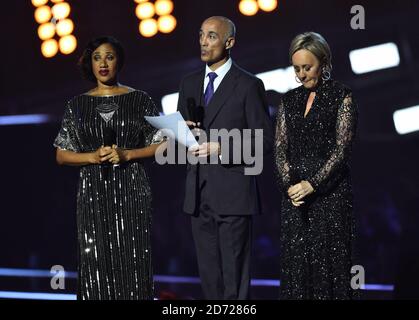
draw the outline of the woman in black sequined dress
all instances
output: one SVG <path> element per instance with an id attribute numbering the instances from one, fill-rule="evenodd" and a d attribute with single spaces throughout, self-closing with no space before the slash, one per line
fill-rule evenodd
<path id="1" fill-rule="evenodd" d="M 145 115 L 156 116 L 158 112 L 151 98 L 144 92 L 120 85 L 117 81 L 117 75 L 123 65 L 124 57 L 123 49 L 116 39 L 109 37 L 103 37 L 90 41 L 80 60 L 80 66 L 85 77 L 97 83 L 97 87 L 87 93 L 75 97 L 67 103 L 61 128 L 54 142 L 57 149 L 56 157 L 59 164 L 79 166 L 80 170 L 77 200 L 77 224 L 79 257 L 78 272 L 78 299 L 153 299 L 153 279 L 150 238 L 151 234 L 151 192 L 147 175 L 141 162 L 142 158 L 153 156 L 161 140 L 156 132 L 144 119 Z M 104 146 L 104 135 L 115 142 L 110 146 Z"/>
<path id="2" fill-rule="evenodd" d="M 276 130 L 276 162 L 280 184 L 283 194 L 281 217 L 281 250 L 280 295 L 281 299 L 352 299 L 356 292 L 351 287 L 351 268 L 353 264 L 353 252 L 352 247 L 354 235 L 353 203 L 350 176 L 349 159 L 357 121 L 357 110 L 350 88 L 330 79 L 331 65 L 331 54 L 328 44 L 320 34 L 309 32 L 297 36 L 292 42 L 290 49 L 290 56 L 298 81 L 303 85 L 285 94 L 279 107 Z"/>

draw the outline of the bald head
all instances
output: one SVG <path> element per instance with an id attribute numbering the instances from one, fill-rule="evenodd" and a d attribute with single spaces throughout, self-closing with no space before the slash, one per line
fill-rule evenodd
<path id="1" fill-rule="evenodd" d="M 213 16 L 208 18 L 202 23 L 211 22 L 209 21 L 214 22 L 213 21 L 220 24 L 220 26 L 224 32 L 225 40 L 226 40 L 231 37 L 231 38 L 235 38 L 236 32 L 236 28 L 234 23 L 229 19 L 225 17 L 221 16 Z"/>

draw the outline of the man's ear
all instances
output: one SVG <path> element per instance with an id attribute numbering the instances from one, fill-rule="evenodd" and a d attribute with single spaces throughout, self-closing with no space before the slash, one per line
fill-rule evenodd
<path id="1" fill-rule="evenodd" d="M 226 41 L 225 49 L 226 48 L 228 50 L 232 48 L 234 46 L 235 42 L 235 38 L 231 37 L 229 37 Z"/>

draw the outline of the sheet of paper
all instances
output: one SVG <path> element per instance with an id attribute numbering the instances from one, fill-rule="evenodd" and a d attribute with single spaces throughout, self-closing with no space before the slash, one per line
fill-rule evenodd
<path id="1" fill-rule="evenodd" d="M 195 138 L 179 111 L 168 115 L 152 117 L 148 116 L 145 116 L 145 119 L 154 127 L 162 131 L 170 137 L 176 139 L 180 143 L 189 148 L 198 144 Z"/>

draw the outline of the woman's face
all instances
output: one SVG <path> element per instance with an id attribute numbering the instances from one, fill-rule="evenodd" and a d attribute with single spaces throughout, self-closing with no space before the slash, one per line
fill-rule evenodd
<path id="1" fill-rule="evenodd" d="M 308 89 L 314 88 L 318 83 L 321 76 L 321 69 L 320 62 L 314 54 L 309 51 L 305 49 L 302 49 L 295 52 L 292 57 L 292 62 L 296 75 L 301 82 L 304 87 Z"/>
<path id="2" fill-rule="evenodd" d="M 97 80 L 102 83 L 107 84 L 111 84 L 116 82 L 117 75 L 118 71 L 117 62 L 117 56 L 115 51 L 112 45 L 108 43 L 104 43 L 94 50 L 91 57 L 92 61 L 92 67 L 93 73 Z"/>

